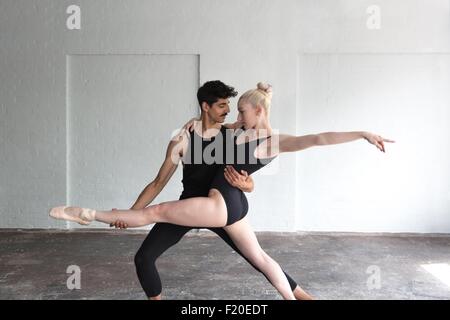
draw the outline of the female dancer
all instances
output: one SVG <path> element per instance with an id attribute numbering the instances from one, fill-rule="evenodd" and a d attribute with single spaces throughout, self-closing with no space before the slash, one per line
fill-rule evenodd
<path id="1" fill-rule="evenodd" d="M 73 221 L 83 224 L 88 224 L 94 220 L 110 224 L 118 220 L 122 221 L 130 227 L 138 227 L 158 222 L 167 222 L 187 226 L 210 227 L 224 227 L 236 245 L 248 259 L 260 269 L 285 299 L 293 299 L 294 297 L 288 282 L 279 265 L 262 250 L 246 218 L 248 204 L 242 191 L 233 187 L 226 182 L 223 173 L 220 169 L 211 186 L 208 197 L 200 197 L 162 203 L 139 210 L 129 210 L 97 211 L 92 209 L 76 207 L 57 207 L 50 210 L 50 215 L 55 218 Z M 240 97 L 238 104 L 239 115 L 238 119 L 243 125 L 246 131 L 236 137 L 236 146 L 237 154 L 244 154 L 244 160 L 234 165 L 238 171 L 244 170 L 251 174 L 266 165 L 280 153 L 297 151 L 316 146 L 349 142 L 360 138 L 364 138 L 385 153 L 384 142 L 395 142 L 367 132 L 324 133 L 302 136 L 278 135 L 272 135 L 272 129 L 269 122 L 269 115 L 272 92 L 270 86 L 258 83 L 258 88 L 248 91 Z M 186 134 L 179 136 L 178 151 L 173 156 L 173 160 L 178 163 L 186 150 Z"/>

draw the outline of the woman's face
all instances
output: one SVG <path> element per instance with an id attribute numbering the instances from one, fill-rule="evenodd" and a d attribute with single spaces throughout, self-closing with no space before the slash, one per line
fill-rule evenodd
<path id="1" fill-rule="evenodd" d="M 254 128 L 256 125 L 258 120 L 257 109 L 258 108 L 253 107 L 250 103 L 243 101 L 238 104 L 238 121 L 242 122 L 242 124 L 246 130 L 249 129 Z"/>

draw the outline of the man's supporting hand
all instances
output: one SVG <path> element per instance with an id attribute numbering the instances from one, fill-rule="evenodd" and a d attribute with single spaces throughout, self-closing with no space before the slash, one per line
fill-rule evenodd
<path id="1" fill-rule="evenodd" d="M 228 183 L 234 187 L 238 188 L 245 192 L 249 192 L 253 191 L 253 181 L 246 171 L 242 170 L 240 174 L 234 167 L 227 165 L 224 170 L 224 176 Z"/>
<path id="2" fill-rule="evenodd" d="M 115 227 L 117 230 L 117 228 L 122 229 L 126 229 L 128 226 L 125 222 L 118 220 L 116 221 L 115 222 L 110 224 L 110 227 Z M 117 210 L 117 208 L 113 208 L 112 211 Z"/>

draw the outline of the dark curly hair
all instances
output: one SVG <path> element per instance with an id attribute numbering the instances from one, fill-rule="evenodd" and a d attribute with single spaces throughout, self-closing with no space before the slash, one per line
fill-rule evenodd
<path id="1" fill-rule="evenodd" d="M 220 99 L 225 99 L 237 96 L 238 93 L 233 87 L 229 86 L 218 80 L 210 81 L 206 82 L 198 89 L 197 96 L 198 101 L 201 109 L 202 102 L 206 102 L 210 106 L 216 102 Z"/>

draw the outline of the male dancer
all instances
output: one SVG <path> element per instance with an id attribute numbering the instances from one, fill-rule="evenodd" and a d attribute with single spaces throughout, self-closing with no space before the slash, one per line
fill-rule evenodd
<path id="1" fill-rule="evenodd" d="M 155 263 L 157 258 L 168 249 L 179 241 L 189 231 L 195 228 L 165 223 L 156 223 L 142 244 L 135 257 L 136 270 L 140 282 L 148 298 L 152 300 L 157 300 L 161 299 L 162 284 Z M 236 91 L 232 88 L 219 81 L 206 82 L 197 92 L 197 96 L 201 110 L 202 136 L 208 140 L 200 140 L 202 155 L 204 150 L 214 139 L 219 134 L 224 134 L 224 128 L 221 124 L 229 112 L 229 98 L 237 95 Z M 203 158 L 201 163 L 195 163 L 193 152 L 191 152 L 192 158 L 183 160 L 183 191 L 179 199 L 195 197 L 206 197 L 211 183 L 219 167 L 219 164 L 205 164 Z M 168 146 L 165 159 L 156 177 L 141 193 L 131 209 L 144 209 L 161 192 L 176 170 L 177 165 L 173 163 L 171 156 L 175 149 L 177 141 L 171 140 Z M 233 168 L 228 165 L 225 175 L 229 183 L 245 192 L 251 192 L 254 186 L 252 178 L 244 172 L 239 173 Z M 285 273 L 295 297 L 299 300 L 312 298 L 300 288 L 290 276 Z M 238 253 L 242 256 L 241 252 L 236 246 L 223 228 L 207 228 L 219 236 Z M 195 132 L 192 132 L 189 141 L 189 147 L 191 151 L 195 149 L 193 143 L 199 142 L 194 139 Z M 116 221 L 115 226 L 121 228 L 127 227 L 122 221 Z M 216 131 L 215 136 L 204 137 L 203 133 Z M 256 270 L 261 271 L 252 265 Z"/>

